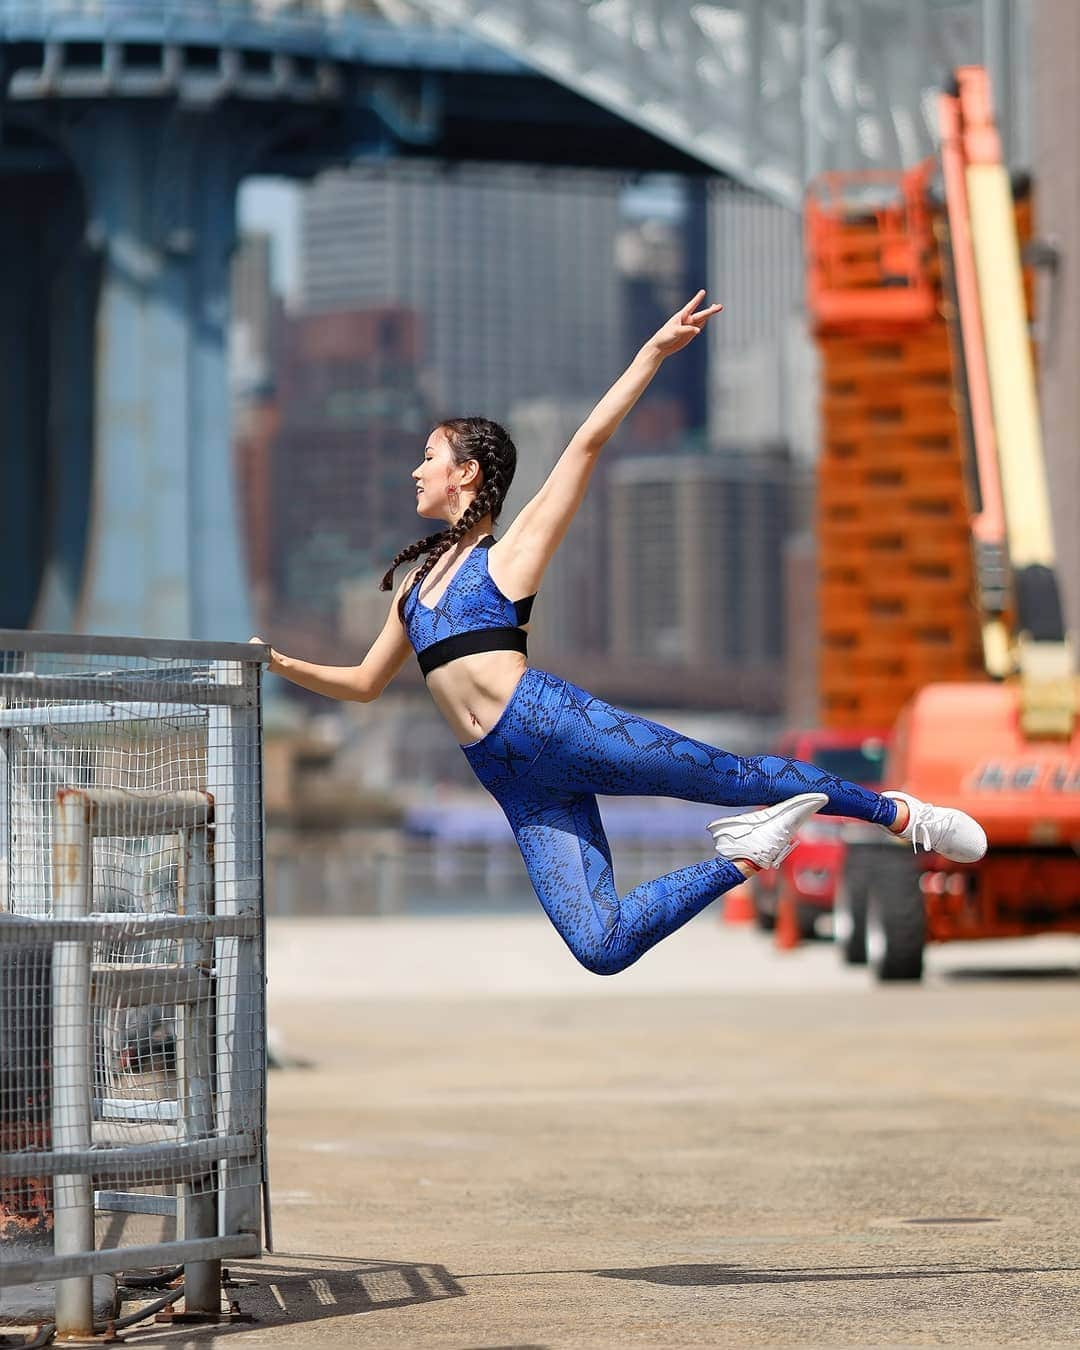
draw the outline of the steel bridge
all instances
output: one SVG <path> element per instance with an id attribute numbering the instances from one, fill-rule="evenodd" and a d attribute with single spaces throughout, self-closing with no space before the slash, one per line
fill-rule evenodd
<path id="1" fill-rule="evenodd" d="M 797 210 L 807 178 L 824 168 L 910 164 L 931 150 L 930 93 L 954 64 L 979 59 L 995 73 L 1011 160 L 1027 164 L 1027 0 L 747 0 L 726 4 L 671 0 L 207 0 L 0 0 L 0 346 L 0 398 L 7 527 L 0 541 L 0 626 L 207 639 L 234 638 L 251 630 L 231 477 L 226 359 L 228 276 L 238 183 L 255 172 L 304 176 L 367 156 L 410 155 L 724 174 Z"/>

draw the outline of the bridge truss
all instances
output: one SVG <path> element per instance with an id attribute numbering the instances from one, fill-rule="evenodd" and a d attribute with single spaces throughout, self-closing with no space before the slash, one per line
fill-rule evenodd
<path id="1" fill-rule="evenodd" d="M 980 61 L 990 69 L 1010 162 L 1025 166 L 1029 157 L 1027 69 L 1030 0 L 737 0 L 732 4 L 701 0 L 375 0 L 387 17 L 435 20 L 487 41 L 724 173 L 790 207 L 799 208 L 805 183 L 820 170 L 907 166 L 930 154 L 935 142 L 933 95 L 956 65 Z"/>

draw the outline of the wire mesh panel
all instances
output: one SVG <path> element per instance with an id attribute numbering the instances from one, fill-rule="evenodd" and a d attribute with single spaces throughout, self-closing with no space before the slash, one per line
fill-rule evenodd
<path id="1" fill-rule="evenodd" d="M 260 663 L 265 649 L 249 646 L 76 637 L 0 631 L 0 1201 L 0 1285 L 186 1261 L 189 1307 L 201 1281 L 207 1302 L 216 1299 L 216 1265 L 222 1256 L 260 1252 L 265 1118 Z M 145 1242 L 124 1215 L 155 1216 L 156 1240 Z"/>

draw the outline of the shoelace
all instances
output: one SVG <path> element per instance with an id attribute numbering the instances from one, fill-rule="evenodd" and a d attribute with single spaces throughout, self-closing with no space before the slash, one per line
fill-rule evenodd
<path id="1" fill-rule="evenodd" d="M 928 804 L 922 802 L 912 814 L 911 829 L 911 837 L 913 852 L 917 853 L 920 842 L 925 851 L 935 851 L 935 846 L 930 830 L 930 826 L 934 819 L 934 808 Z M 919 831 L 923 833 L 920 841 Z"/>

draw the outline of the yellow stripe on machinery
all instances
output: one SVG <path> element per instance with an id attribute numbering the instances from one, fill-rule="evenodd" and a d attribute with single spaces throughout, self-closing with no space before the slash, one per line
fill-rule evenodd
<path id="1" fill-rule="evenodd" d="M 1021 587 L 1044 568 L 1057 606 L 1055 553 L 1034 366 L 1026 311 L 1012 191 L 993 118 L 988 76 L 980 66 L 958 70 L 971 235 L 975 260 L 1012 574 Z M 1023 604 L 1018 604 L 1017 656 L 1020 675 L 1020 718 L 1026 735 L 1068 739 L 1071 735 L 1077 711 L 1077 689 L 1071 645 L 1058 620 L 1043 632 L 1032 632 L 1044 622 Z"/>

